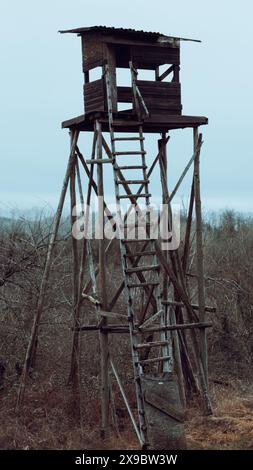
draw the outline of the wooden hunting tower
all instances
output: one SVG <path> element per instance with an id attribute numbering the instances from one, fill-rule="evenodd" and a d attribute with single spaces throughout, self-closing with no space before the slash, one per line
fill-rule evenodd
<path id="1" fill-rule="evenodd" d="M 110 81 L 112 111 L 115 117 L 130 119 L 138 115 L 138 107 L 142 109 L 142 115 L 145 119 L 145 132 L 160 132 L 176 128 L 192 127 L 203 124 L 207 124 L 207 118 L 203 117 L 183 116 L 181 100 L 180 69 L 180 43 L 182 39 L 168 36 L 158 33 L 139 31 L 130 29 L 112 28 L 101 26 L 90 27 L 61 31 L 63 33 L 74 33 L 81 37 L 82 47 L 82 61 L 84 76 L 84 105 L 85 115 L 82 123 L 82 117 L 73 120 L 73 124 L 83 124 L 79 126 L 84 130 L 93 129 L 92 120 L 99 115 L 108 116 L 108 101 L 106 88 L 105 69 L 107 64 Z M 135 73 L 135 82 L 138 90 L 143 100 L 144 107 L 135 99 L 133 86 L 118 86 L 117 81 L 119 69 L 124 69 L 129 72 L 130 78 L 131 64 Z M 138 70 L 150 71 L 153 76 L 147 80 L 138 80 Z M 100 69 L 100 78 L 92 81 L 90 76 L 93 69 Z M 120 103 L 128 104 L 128 109 L 120 110 Z M 72 124 L 72 120 L 62 124 L 64 128 Z"/>
<path id="2" fill-rule="evenodd" d="M 77 218 L 73 210 L 77 202 L 77 186 L 81 204 L 86 203 L 84 218 L 84 236 L 82 245 L 72 236 L 73 258 L 73 335 L 71 365 L 69 380 L 75 385 L 79 383 L 79 342 L 80 332 L 99 332 L 101 371 L 102 425 L 103 434 L 108 433 L 111 399 L 110 370 L 118 385 L 136 434 L 142 447 L 157 449 L 185 448 L 183 433 L 184 409 L 187 397 L 193 392 L 200 395 L 206 413 L 212 413 L 208 393 L 208 376 L 206 330 L 211 324 L 206 318 L 206 313 L 215 310 L 205 305 L 202 240 L 199 162 L 202 136 L 198 131 L 199 126 L 207 123 L 207 117 L 182 115 L 180 75 L 180 44 L 187 39 L 156 33 L 101 26 L 95 26 L 68 30 L 61 33 L 74 33 L 81 37 L 84 80 L 84 114 L 63 122 L 61 127 L 69 129 L 71 138 L 71 149 L 42 281 L 39 301 L 26 358 L 19 399 L 23 396 L 26 377 L 35 352 L 38 327 L 43 309 L 53 252 L 67 189 L 69 183 L 71 199 L 71 220 L 73 226 Z M 187 220 L 181 243 L 162 250 L 162 235 L 155 236 L 151 228 L 160 223 L 161 214 L 155 224 L 150 218 L 151 197 L 150 182 L 157 165 L 160 171 L 162 203 L 169 209 L 167 228 L 173 239 L 172 212 L 171 203 L 187 172 L 194 166 Z M 166 148 L 170 137 L 169 131 L 181 128 L 193 128 L 193 153 L 172 191 L 168 189 L 168 165 Z M 132 411 L 121 376 L 125 370 L 118 371 L 110 350 L 109 335 L 127 335 L 131 352 L 136 398 L 136 413 Z M 92 191 L 103 199 L 101 225 L 102 236 L 98 241 L 98 262 L 96 267 L 90 241 L 86 237 L 89 220 L 89 208 Z M 114 292 L 106 268 L 107 258 L 115 242 L 119 243 L 122 269 L 122 278 Z M 114 183 L 117 219 L 105 201 L 104 164 L 108 164 Z M 93 143 L 90 155 L 86 159 L 77 144 L 80 132 L 93 132 Z M 158 134 L 158 154 L 150 161 L 144 139 L 147 133 Z M 104 236 L 104 224 L 109 221 L 116 239 L 108 242 Z M 125 294 L 125 313 L 117 311 L 117 303 L 123 291 Z M 94 308 L 94 320 L 88 322 L 84 312 L 88 304 Z M 191 253 L 192 222 L 195 208 L 195 251 Z M 129 237 L 126 231 L 132 228 L 135 234 L 140 223 L 145 235 Z M 80 164 L 88 180 L 84 195 Z M 85 264 L 87 258 L 91 278 L 85 283 Z M 130 79 L 125 85 L 118 82 L 124 68 L 123 78 Z M 129 211 L 134 213 L 134 223 L 128 224 Z M 126 214 L 123 205 L 125 200 L 132 205 Z M 98 72 L 96 79 L 92 80 L 94 71 Z M 189 272 L 194 264 L 195 273 Z M 140 197 L 145 207 L 139 205 Z M 108 131 L 110 142 L 106 142 Z"/>

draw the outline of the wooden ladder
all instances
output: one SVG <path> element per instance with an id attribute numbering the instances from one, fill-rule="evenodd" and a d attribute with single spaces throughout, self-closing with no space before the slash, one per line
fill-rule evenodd
<path id="1" fill-rule="evenodd" d="M 117 211 L 118 229 L 120 244 L 121 260 L 127 298 L 131 352 L 133 363 L 140 430 L 140 434 L 144 447 L 148 445 L 147 440 L 147 427 L 141 378 L 147 365 L 157 366 L 157 371 L 172 372 L 172 349 L 170 337 L 163 327 L 166 325 L 166 314 L 161 298 L 159 272 L 159 266 L 155 246 L 155 239 L 150 237 L 150 231 L 152 224 L 150 220 L 150 200 L 149 181 L 147 175 L 146 152 L 144 146 L 145 138 L 143 134 L 142 122 L 139 122 L 137 135 L 121 137 L 116 136 L 117 132 L 117 124 L 113 122 L 111 87 L 110 82 L 109 67 L 105 66 L 106 87 L 107 91 L 109 125 L 111 142 L 111 150 Z M 146 234 L 145 239 L 130 239 L 125 235 L 125 231 L 130 229 L 122 208 L 124 199 L 130 201 L 135 220 L 139 220 L 145 228 Z M 155 312 L 147 318 L 147 309 L 143 311 L 140 319 L 134 306 L 134 296 L 133 291 L 137 289 L 144 290 L 148 298 L 147 303 L 152 299 Z M 161 328 L 158 341 L 147 340 L 143 343 L 140 339 L 145 332 L 145 328 L 157 320 Z M 138 143 L 138 150 L 132 151 L 122 151 L 117 149 L 117 143 L 122 142 L 126 143 L 130 141 Z M 154 347 L 159 350 L 154 357 L 142 359 L 140 353 L 146 350 L 152 351 Z M 140 185 L 139 190 L 132 193 L 129 186 Z M 140 197 L 144 202 L 144 211 L 139 208 L 138 201 Z M 153 261 L 148 264 L 139 264 L 145 257 Z M 146 279 L 147 273 L 151 273 L 152 281 Z M 141 172 L 141 178 L 136 176 L 137 171 Z M 140 226 L 134 222 L 133 229 Z M 132 170 L 134 176 L 129 179 Z M 129 165 L 125 162 L 131 159 Z M 120 163 L 123 157 L 124 163 Z"/>

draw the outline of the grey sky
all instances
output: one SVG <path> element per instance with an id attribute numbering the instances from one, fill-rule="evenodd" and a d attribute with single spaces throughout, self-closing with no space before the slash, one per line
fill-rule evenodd
<path id="1" fill-rule="evenodd" d="M 161 32 L 165 34 L 202 39 L 202 44 L 182 43 L 181 72 L 183 114 L 204 115 L 209 117 L 209 126 L 202 128 L 205 141 L 202 154 L 202 192 L 204 209 L 214 209 L 228 207 L 251 212 L 253 195 L 252 178 L 253 167 L 252 156 L 253 139 L 252 108 L 253 99 L 252 29 L 253 3 L 249 0 L 235 1 L 231 0 L 206 2 L 197 0 L 182 0 L 177 2 L 168 0 L 150 1 L 138 0 L 132 1 L 70 0 L 17 1 L 1 2 L 0 36 L 1 85 L 0 89 L 1 103 L 1 130 L 0 149 L 1 161 L 0 184 L 0 215 L 6 214 L 10 207 L 18 206 L 23 209 L 50 204 L 55 207 L 67 161 L 69 145 L 68 134 L 60 128 L 61 121 L 83 113 L 80 39 L 73 35 L 60 35 L 56 32 L 61 29 L 100 24 L 111 26 L 129 27 Z M 188 131 L 176 131 L 172 136 L 169 152 L 172 185 L 191 154 L 191 136 Z M 155 143 L 150 142 L 148 149 L 151 159 L 156 150 Z M 179 196 L 186 196 L 187 183 L 182 188 Z"/>

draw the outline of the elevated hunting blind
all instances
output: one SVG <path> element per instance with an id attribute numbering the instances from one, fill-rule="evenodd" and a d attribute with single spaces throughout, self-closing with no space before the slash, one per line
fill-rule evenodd
<path id="1" fill-rule="evenodd" d="M 107 241 L 103 236 L 98 241 L 98 262 L 93 258 L 91 241 L 85 235 L 82 243 L 72 236 L 73 260 L 73 333 L 71 363 L 69 380 L 78 391 L 81 373 L 86 364 L 80 364 L 80 334 L 86 332 L 98 332 L 100 341 L 101 381 L 102 434 L 107 435 L 110 425 L 109 410 L 112 403 L 111 374 L 118 386 L 140 445 L 144 448 L 163 449 L 177 449 L 185 447 L 183 420 L 186 402 L 191 393 L 199 394 L 206 414 L 212 413 L 208 392 L 208 377 L 206 329 L 212 325 L 206 317 L 215 308 L 206 306 L 203 261 L 199 163 L 202 138 L 198 131 L 199 126 L 207 123 L 207 118 L 200 116 L 186 116 L 182 114 L 180 75 L 180 44 L 187 39 L 156 33 L 101 26 L 94 26 L 61 31 L 63 33 L 74 33 L 81 37 L 84 80 L 84 114 L 63 122 L 62 127 L 70 130 L 71 150 L 48 251 L 38 304 L 26 356 L 18 402 L 22 402 L 27 374 L 35 354 L 39 325 L 44 305 L 53 252 L 68 185 L 70 186 L 71 206 L 71 223 L 75 224 L 77 216 L 73 210 L 77 202 L 86 203 L 84 218 L 84 236 L 89 223 L 89 209 L 92 193 L 103 198 L 103 212 L 100 221 L 103 235 L 105 223 L 110 222 L 115 239 Z M 150 214 L 151 201 L 150 182 L 155 168 L 159 166 L 162 201 L 172 215 L 171 203 L 183 180 L 193 165 L 193 170 L 187 219 L 180 244 L 164 251 L 161 247 L 162 235 L 154 236 Z M 193 128 L 193 150 L 192 155 L 171 192 L 168 187 L 167 143 L 172 135 L 169 131 L 181 128 Z M 126 335 L 131 355 L 136 398 L 136 413 L 128 399 L 124 379 L 124 370 L 118 370 L 109 341 L 109 335 Z M 119 244 L 122 276 L 116 289 L 112 289 L 106 266 L 108 257 L 116 242 Z M 104 176 L 104 163 L 111 169 L 117 209 L 117 219 L 107 204 Z M 126 231 L 132 228 L 136 236 L 136 218 L 130 228 L 123 204 L 127 200 L 130 204 L 130 212 L 139 217 L 138 221 L 144 229 L 144 235 L 129 237 Z M 93 132 L 92 152 L 86 158 L 77 144 L 80 132 Z M 158 134 L 158 153 L 151 161 L 144 141 L 147 133 Z M 117 311 L 117 305 L 124 291 L 125 313 Z M 88 304 L 94 308 L 94 316 L 88 322 L 85 314 Z M 195 214 L 194 228 L 196 232 L 194 252 L 191 251 L 194 210 Z M 168 232 L 173 235 L 172 219 L 169 215 L 167 222 Z M 85 263 L 89 268 L 89 280 L 85 279 Z M 121 84 L 121 69 L 125 69 L 122 77 L 129 82 Z M 83 185 L 83 173 L 86 178 L 87 187 Z M 191 272 L 191 266 L 195 266 L 195 273 Z M 108 131 L 110 142 L 106 140 Z"/>
<path id="2" fill-rule="evenodd" d="M 88 130 L 92 127 L 90 123 L 98 114 L 108 116 L 108 101 L 106 87 L 106 67 L 108 67 L 108 77 L 110 81 L 111 103 L 111 109 L 114 115 L 126 119 L 133 119 L 134 115 L 141 115 L 145 120 L 145 132 L 154 132 L 176 128 L 191 127 L 207 123 L 207 118 L 203 117 L 182 116 L 180 73 L 180 38 L 170 37 L 159 33 L 136 31 L 131 29 L 111 28 L 99 26 L 60 31 L 64 33 L 74 33 L 81 37 L 82 47 L 82 60 L 84 76 L 84 98 L 85 122 L 83 122 L 83 128 Z M 121 69 L 125 69 L 125 73 L 129 72 L 129 86 L 118 86 L 118 77 Z M 150 71 L 149 80 L 138 80 L 138 70 Z M 100 74 L 99 78 L 92 82 L 91 73 L 95 70 Z M 121 103 L 128 105 L 128 109 L 121 110 Z M 134 93 L 133 80 L 137 88 L 137 98 Z M 178 116 L 173 118 L 168 119 L 168 116 Z M 72 125 L 66 121 L 65 126 Z"/>

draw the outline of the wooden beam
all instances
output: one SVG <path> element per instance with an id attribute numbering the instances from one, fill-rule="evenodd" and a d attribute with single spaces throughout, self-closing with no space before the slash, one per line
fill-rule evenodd
<path id="1" fill-rule="evenodd" d="M 110 360 L 112 370 L 118 385 L 124 402 L 131 420 L 134 430 L 141 445 L 142 447 L 143 443 L 139 429 L 134 417 L 134 416 L 127 398 L 124 388 L 117 371 L 115 366 L 112 360 Z"/>
<path id="2" fill-rule="evenodd" d="M 158 75 L 157 81 L 163 81 L 170 73 L 174 71 L 174 65 L 171 65 L 170 67 L 159 76 Z"/>
<path id="3" fill-rule="evenodd" d="M 100 324 L 101 327 L 99 336 L 100 338 L 101 368 L 101 396 L 102 418 L 101 437 L 104 438 L 108 436 L 109 428 L 109 411 L 110 393 L 109 370 L 109 354 L 108 333 L 102 328 L 107 326 L 107 317 L 102 317 Z M 100 297 L 103 309 L 107 310 L 106 272 L 105 249 L 104 226 L 104 200 L 102 206 L 99 202 L 99 225 L 101 229 L 100 237 L 98 241 L 99 261 L 99 287 Z M 103 169 L 102 165 L 97 165 L 97 192 L 98 198 L 104 198 L 103 175 Z M 102 131 L 101 124 L 96 120 L 97 142 L 97 159 L 102 159 Z"/>
<path id="4" fill-rule="evenodd" d="M 182 302 L 171 300 L 164 300 L 161 302 L 165 305 L 171 306 L 175 306 L 184 307 L 184 305 Z M 215 313 L 217 309 L 215 308 L 217 307 L 205 306 L 205 308 L 206 312 Z M 199 310 L 199 305 L 195 304 L 191 304 L 191 307 L 195 310 Z"/>
<path id="5" fill-rule="evenodd" d="M 192 323 L 178 324 L 161 326 L 159 325 L 151 327 L 147 327 L 143 328 L 135 324 L 136 331 L 139 335 L 140 332 L 145 333 L 152 332 L 167 331 L 199 329 L 203 329 L 212 327 L 212 322 L 195 322 L 197 323 Z M 79 331 L 97 331 L 101 329 L 107 332 L 114 333 L 129 333 L 129 326 L 126 324 L 109 324 L 109 325 L 101 327 L 97 325 L 84 325 L 79 327 Z M 147 347 L 149 345 L 147 342 Z"/>
<path id="6" fill-rule="evenodd" d="M 72 233 L 71 240 L 72 245 L 73 267 L 73 313 L 74 325 L 77 325 L 79 321 L 79 304 L 78 300 L 79 288 L 78 282 L 79 264 L 79 258 L 78 251 L 77 240 Z M 73 384 L 74 394 L 80 389 L 79 378 L 79 335 L 76 333 L 73 337 L 71 358 L 70 375 L 69 373 L 68 384 Z M 76 216 L 73 211 L 76 209 L 76 187 L 75 180 L 76 176 L 75 165 L 73 166 L 70 177 L 70 211 L 71 229 L 76 221 Z M 75 164 L 76 162 L 76 156 L 75 158 Z"/>
<path id="7" fill-rule="evenodd" d="M 194 163 L 194 183 L 195 205 L 196 227 L 196 246 L 197 266 L 198 276 L 197 280 L 198 284 L 198 293 L 199 313 L 199 317 L 200 321 L 205 322 L 205 292 L 204 279 L 203 256 L 202 228 L 201 202 L 200 191 L 200 173 L 199 168 L 200 156 L 200 152 L 196 152 Z M 208 373 L 207 342 L 205 330 L 200 333 L 200 351 L 205 377 L 207 388 L 208 386 Z M 195 128 L 193 132 L 194 148 L 195 150 L 197 148 L 198 136 L 198 128 Z M 199 139 L 202 141 L 202 136 L 200 133 Z"/>
<path id="8" fill-rule="evenodd" d="M 191 189 L 190 199 L 187 218 L 185 236 L 184 241 L 184 245 L 182 261 L 182 266 L 184 274 L 185 275 L 186 275 L 188 266 L 188 262 L 190 249 L 190 242 L 192 223 L 192 219 L 194 203 L 194 175 L 193 177 Z"/>
<path id="9" fill-rule="evenodd" d="M 197 155 L 200 151 L 202 143 L 202 141 L 198 141 L 194 150 L 194 152 L 192 156 L 182 173 L 172 192 L 171 193 L 169 200 L 172 201 L 175 195 L 183 180 L 191 166 L 195 159 Z"/>
<path id="10" fill-rule="evenodd" d="M 117 90 L 116 69 L 116 49 L 111 44 L 105 43 L 107 44 L 104 44 L 106 60 L 108 65 L 108 71 L 109 77 L 108 75 L 110 85 L 111 95 L 112 112 L 117 112 Z"/>

